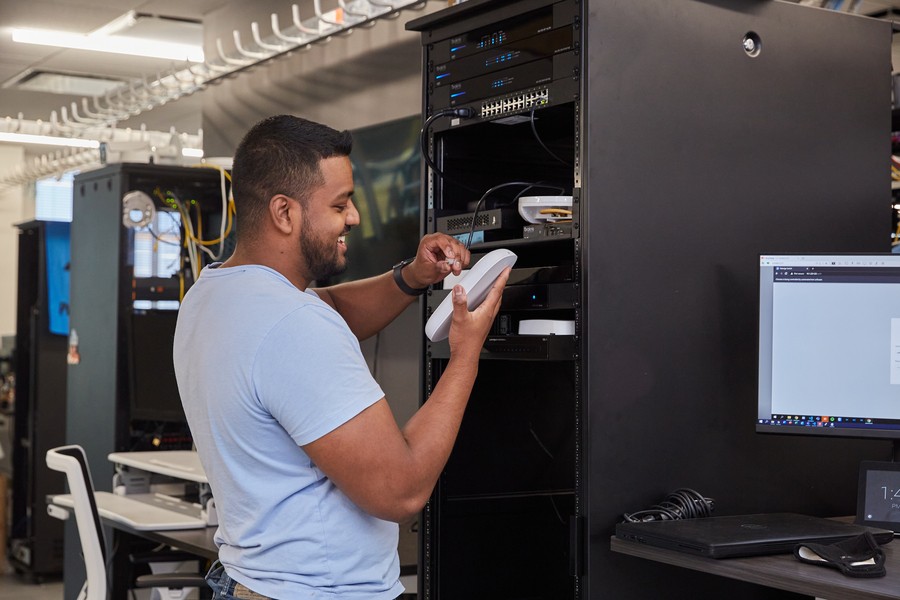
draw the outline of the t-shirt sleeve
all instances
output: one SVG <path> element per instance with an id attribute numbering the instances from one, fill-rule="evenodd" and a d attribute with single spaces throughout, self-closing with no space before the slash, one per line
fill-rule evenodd
<path id="1" fill-rule="evenodd" d="M 253 360 L 253 383 L 259 402 L 281 425 L 298 445 L 305 445 L 332 431 L 385 396 L 371 375 L 360 349 L 358 341 L 341 317 L 329 307 L 309 304 L 294 310 L 268 333 Z"/>

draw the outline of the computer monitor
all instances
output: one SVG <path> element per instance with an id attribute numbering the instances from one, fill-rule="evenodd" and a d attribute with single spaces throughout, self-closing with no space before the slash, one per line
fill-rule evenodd
<path id="1" fill-rule="evenodd" d="M 900 255 L 869 254 L 861 255 L 760 255 L 759 352 L 759 384 L 756 428 L 758 432 L 894 439 L 895 454 L 900 438 Z"/>
<path id="2" fill-rule="evenodd" d="M 133 420 L 186 423 L 186 420 L 178 391 L 174 370 L 173 355 L 173 343 L 175 327 L 178 312 L 174 310 L 154 310 L 150 311 L 135 311 L 131 316 L 129 336 L 129 371 L 130 417 Z"/>

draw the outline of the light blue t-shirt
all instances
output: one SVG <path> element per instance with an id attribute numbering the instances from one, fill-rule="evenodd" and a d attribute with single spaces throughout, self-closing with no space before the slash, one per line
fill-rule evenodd
<path id="1" fill-rule="evenodd" d="M 256 592 L 276 599 L 353 598 L 372 600 L 392 600 L 404 591 L 399 581 L 398 526 L 363 512 L 331 482 L 300 448 L 337 428 L 385 396 L 369 372 L 358 342 L 341 316 L 312 292 L 301 292 L 275 270 L 256 265 L 225 268 L 206 267 L 181 304 L 174 342 L 175 371 L 188 422 L 217 504 L 219 527 L 215 537 L 221 560 L 229 576 Z"/>

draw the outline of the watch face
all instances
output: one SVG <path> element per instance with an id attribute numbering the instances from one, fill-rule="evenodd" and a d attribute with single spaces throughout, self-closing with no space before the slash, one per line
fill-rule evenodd
<path id="1" fill-rule="evenodd" d="M 900 463 L 878 462 L 866 461 L 861 464 L 857 517 L 857 523 L 895 530 L 900 529 Z"/>

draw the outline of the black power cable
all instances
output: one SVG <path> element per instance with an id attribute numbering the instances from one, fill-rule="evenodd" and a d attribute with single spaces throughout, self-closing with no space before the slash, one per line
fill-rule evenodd
<path id="1" fill-rule="evenodd" d="M 714 499 L 706 497 L 691 488 L 679 488 L 670 493 L 660 502 L 647 509 L 631 513 L 624 513 L 624 522 L 639 522 L 673 520 L 705 517 L 709 517 L 714 509 Z"/>
<path id="2" fill-rule="evenodd" d="M 448 117 L 455 117 L 467 119 L 471 118 L 475 116 L 475 110 L 469 107 L 452 109 L 443 109 L 433 114 L 426 119 L 420 132 L 420 146 L 423 157 L 426 163 L 432 170 L 437 175 L 442 179 L 444 178 L 443 172 L 438 167 L 430 155 L 428 150 L 427 139 L 428 132 L 433 122 L 439 118 Z"/>
<path id="3" fill-rule="evenodd" d="M 500 184 L 493 187 L 486 191 L 481 197 L 476 204 L 473 212 L 467 239 L 465 243 L 465 248 L 469 250 L 476 226 L 477 217 L 485 200 L 492 194 L 498 190 L 506 187 L 517 186 L 525 186 L 526 189 L 533 186 L 534 184 L 530 182 L 513 181 Z"/>
<path id="4" fill-rule="evenodd" d="M 552 189 L 557 190 L 561 193 L 565 191 L 562 187 L 551 184 L 545 184 L 541 182 L 533 182 L 513 181 L 496 185 L 483 194 L 476 204 L 473 212 L 465 247 L 469 249 L 474 233 L 478 214 L 482 208 L 484 201 L 491 195 L 498 190 L 506 187 L 517 186 L 524 186 L 524 188 L 510 201 L 499 206 L 508 206 L 515 203 L 526 191 L 536 188 Z"/>

